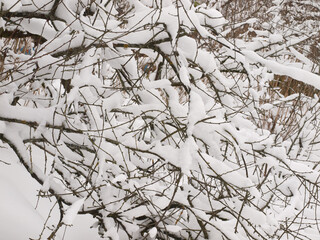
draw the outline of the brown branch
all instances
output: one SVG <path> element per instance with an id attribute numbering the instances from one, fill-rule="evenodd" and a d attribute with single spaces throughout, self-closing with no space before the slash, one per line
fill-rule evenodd
<path id="1" fill-rule="evenodd" d="M 39 43 L 41 44 L 45 42 L 46 40 L 45 38 L 39 35 L 33 34 L 28 32 L 24 32 L 17 29 L 16 29 L 12 31 L 8 30 L 4 30 L 3 28 L 0 28 L 0 38 L 8 38 L 13 39 L 22 38 L 31 37 L 34 41 L 35 43 Z"/>
<path id="2" fill-rule="evenodd" d="M 5 18 L 15 18 L 13 17 L 19 18 L 32 19 L 34 18 L 39 19 L 43 19 L 47 20 L 54 21 L 56 20 L 65 22 L 65 20 L 57 17 L 56 16 L 52 14 L 48 14 L 37 12 L 16 12 L 4 11 L 0 11 L 0 17 Z"/>
<path id="3" fill-rule="evenodd" d="M 13 123 L 24 124 L 34 128 L 37 128 L 39 125 L 39 123 L 34 121 L 28 121 L 19 119 L 11 118 L 1 117 L 0 115 L 0 121 L 4 121 Z M 83 131 L 78 129 L 74 129 L 68 128 L 62 125 L 59 126 L 59 125 L 46 124 L 45 127 L 49 128 L 56 129 L 66 132 L 72 133 L 76 133 L 83 134 Z"/>
<path id="4" fill-rule="evenodd" d="M 45 184 L 44 183 L 44 180 L 39 177 L 26 162 L 24 158 L 15 144 L 6 137 L 5 136 L 4 134 L 0 133 L 0 139 L 4 142 L 8 144 L 13 151 L 14 151 L 21 163 L 25 168 L 31 176 L 33 178 L 41 185 Z M 60 194 L 58 194 L 51 188 L 50 187 L 49 191 L 52 195 L 56 197 L 57 200 L 60 200 L 64 203 L 68 205 L 71 205 L 72 203 L 63 198 Z"/>

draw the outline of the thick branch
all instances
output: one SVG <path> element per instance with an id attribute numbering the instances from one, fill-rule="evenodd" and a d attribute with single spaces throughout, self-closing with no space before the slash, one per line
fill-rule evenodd
<path id="1" fill-rule="evenodd" d="M 66 20 L 56 17 L 56 16 L 52 14 L 48 14 L 36 12 L 16 12 L 4 11 L 0 11 L 0 17 L 5 18 L 13 18 L 13 17 L 31 19 L 33 18 L 42 19 L 54 21 L 54 20 L 63 21 L 63 22 Z"/>
<path id="2" fill-rule="evenodd" d="M 31 37 L 34 41 L 35 43 L 39 43 L 41 44 L 45 42 L 47 40 L 41 36 L 27 32 L 24 32 L 16 29 L 12 31 L 6 30 L 5 30 L 2 28 L 0 28 L 0 38 L 8 38 L 13 39 L 20 38 Z"/>
<path id="3" fill-rule="evenodd" d="M 39 123 L 34 121 L 27 121 L 18 119 L 2 117 L 0 115 L 0 120 L 3 121 L 14 123 L 24 124 L 34 128 L 37 128 L 39 125 Z M 74 129 L 68 128 L 62 125 L 59 126 L 50 124 L 46 124 L 45 127 L 55 129 L 62 130 L 63 132 L 76 133 L 82 134 L 83 132 L 83 131 L 78 129 Z"/>
<path id="4" fill-rule="evenodd" d="M 37 175 L 32 169 L 31 165 L 27 164 L 27 163 L 17 147 L 14 143 L 7 138 L 4 134 L 0 133 L 0 139 L 4 142 L 8 144 L 15 153 L 19 159 L 22 165 L 24 166 L 31 176 L 33 178 L 41 185 L 43 185 L 44 181 L 44 179 Z M 51 187 L 49 190 L 49 192 L 59 200 L 63 201 L 65 204 L 70 205 L 73 203 L 67 200 L 60 194 L 56 193 Z"/>

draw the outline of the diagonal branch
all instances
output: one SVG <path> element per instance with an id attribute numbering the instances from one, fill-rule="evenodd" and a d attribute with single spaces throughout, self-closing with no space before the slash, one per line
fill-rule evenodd
<path id="1" fill-rule="evenodd" d="M 4 121 L 13 123 L 24 124 L 34 128 L 37 128 L 39 125 L 39 123 L 35 121 L 29 121 L 12 118 L 2 117 L 0 115 L 0 121 Z M 75 133 L 83 134 L 83 131 L 79 129 L 74 129 L 68 128 L 62 125 L 56 125 L 48 124 L 48 123 L 44 126 L 48 128 L 56 129 L 60 130 L 64 132 Z"/>
<path id="2" fill-rule="evenodd" d="M 55 16 L 56 15 L 51 14 L 47 14 L 38 12 L 18 12 L 4 11 L 0 11 L 0 17 L 3 18 L 15 18 L 13 17 L 20 18 L 32 19 L 34 18 L 39 19 L 43 19 L 47 20 L 54 21 L 56 20 L 65 22 L 65 20 Z"/>

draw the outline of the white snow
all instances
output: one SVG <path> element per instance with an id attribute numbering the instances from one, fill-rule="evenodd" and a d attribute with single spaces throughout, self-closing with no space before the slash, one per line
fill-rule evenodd
<path id="1" fill-rule="evenodd" d="M 293 131 L 292 136 L 282 141 L 279 131 L 283 131 L 278 124 L 273 132 L 259 127 L 261 121 L 277 122 L 267 115 L 261 120 L 259 113 L 276 113 L 281 105 L 289 106 L 301 97 L 297 94 L 274 100 L 260 101 L 268 92 L 264 86 L 277 75 L 285 75 L 320 89 L 320 77 L 313 73 L 313 63 L 302 54 L 296 45 L 317 34 L 299 36 L 299 25 L 287 32 L 274 31 L 272 22 L 263 24 L 264 30 L 254 30 L 258 20 L 251 18 L 232 27 L 239 28 L 247 24 L 256 37 L 231 41 L 226 36 L 232 30 L 220 12 L 210 7 L 203 1 L 199 4 L 190 0 L 118 1 L 114 6 L 114 1 L 67 0 L 59 3 L 56 14 L 59 19 L 54 21 L 35 18 L 6 18 L 0 18 L 0 26 L 43 36 L 48 41 L 36 45 L 30 56 L 12 48 L 7 53 L 4 66 L 8 76 L 0 85 L 0 136 L 11 145 L 0 141 L 0 236 L 6 239 L 46 238 L 62 219 L 63 227 L 57 232 L 57 240 L 65 233 L 65 239 L 99 239 L 98 230 L 107 239 L 119 240 L 127 239 L 129 233 L 133 239 L 155 239 L 165 230 L 182 238 L 188 237 L 188 228 L 199 229 L 200 220 L 211 224 L 205 224 L 210 239 L 223 239 L 246 240 L 249 233 L 258 240 L 261 236 L 276 236 L 277 231 L 282 232 L 281 221 L 292 221 L 302 211 L 308 219 L 299 219 L 300 228 L 311 240 L 318 232 L 304 228 L 310 219 L 315 221 L 319 211 L 306 207 L 305 200 L 316 201 L 308 191 L 308 187 L 319 183 L 317 116 L 318 98 L 306 103 L 315 105 L 295 124 L 304 131 Z M 48 13 L 55 1 L 49 0 L 1 1 L 3 10 L 29 12 L 37 9 L 38 13 Z M 104 228 L 90 229 L 94 219 L 78 213 L 102 205 L 100 223 L 95 218 L 94 228 L 104 223 Z M 61 54 L 75 47 L 82 53 L 54 58 L 57 53 Z M 156 70 L 147 74 L 142 74 L 143 65 L 153 62 Z M 73 88 L 68 92 L 63 90 L 61 79 L 70 79 Z M 60 216 L 59 206 L 56 201 L 55 193 L 63 199 L 64 216 Z M 222 209 L 217 215 L 227 219 L 223 221 L 210 215 L 215 209 Z M 152 217 L 159 224 L 144 228 Z M 63 130 L 74 127 L 84 132 L 72 133 Z M 109 213 L 119 213 L 120 219 L 111 218 Z M 5 40 L 0 40 L 1 51 L 6 49 Z M 236 72 L 243 68 L 249 77 Z M 89 7 L 94 16 L 85 14 Z M 180 81 L 184 87 L 172 86 Z M 211 51 L 211 42 L 215 42 L 214 52 Z M 268 207 L 263 206 L 273 196 Z M 235 68 L 235 72 L 221 71 Z M 210 34 L 215 29 L 220 35 Z M 295 222 L 288 228 L 295 229 Z M 225 24 L 226 32 L 220 32 Z M 15 105 L 16 96 L 21 97 Z M 43 237 L 38 237 L 43 229 Z M 245 193 L 249 197 L 244 201 Z M 51 195 L 43 198 L 39 195 Z M 174 209 L 180 203 L 182 207 Z"/>
<path id="2" fill-rule="evenodd" d="M 149 233 L 149 235 L 153 240 L 156 236 L 157 232 L 157 229 L 158 228 L 154 227 L 150 229 L 148 233 Z"/>
<path id="3" fill-rule="evenodd" d="M 67 225 L 72 225 L 80 209 L 83 205 L 85 200 L 85 198 L 83 198 L 76 201 L 67 209 L 63 218 L 62 222 Z"/>
<path id="4" fill-rule="evenodd" d="M 34 34 L 42 36 L 46 39 L 52 39 L 55 37 L 56 33 L 56 32 L 53 26 L 49 24 L 50 23 L 46 20 L 42 19 L 23 19 L 20 24 L 21 24 L 21 26 L 29 32 Z"/>
<path id="5" fill-rule="evenodd" d="M 1 192 L 0 197 L 0 218 L 1 222 L 0 227 L 1 238 L 6 239 L 23 240 L 27 237 L 38 238 L 42 230 L 45 219 L 36 211 L 33 206 L 20 191 L 20 190 L 16 188 L 14 184 L 7 179 L 3 178 L 3 176 L 0 176 L 0 188 Z"/>
<path id="6" fill-rule="evenodd" d="M 190 86 L 189 75 L 187 68 L 184 65 L 182 68 L 181 66 L 179 73 L 181 81 L 184 85 L 188 87 Z"/>
<path id="7" fill-rule="evenodd" d="M 13 240 L 24 240 L 29 237 L 31 238 L 38 239 L 43 228 L 48 214 L 54 203 L 53 199 L 41 199 L 38 203 L 38 191 L 41 187 L 25 170 L 23 166 L 19 164 L 17 158 L 14 153 L 7 148 L 1 147 L 0 164 L 0 223 L 1 221 L 0 228 L 1 238 Z M 68 227 L 66 234 L 66 239 L 77 239 L 81 240 L 94 239 L 100 239 L 95 229 L 90 229 L 90 225 L 93 221 L 93 217 L 81 215 L 75 219 L 72 227 Z M 48 226 L 56 225 L 59 220 L 59 209 L 55 207 L 49 219 Z M 57 236 L 56 235 L 57 240 L 62 239 L 63 232 L 63 228 L 58 231 Z M 44 156 L 40 152 L 34 150 L 35 156 Z M 46 230 L 43 236 L 46 238 L 51 232 Z M 5 164 L 1 161 L 6 161 L 9 165 Z"/>
<path id="8" fill-rule="evenodd" d="M 275 74 L 281 75 L 285 75 L 302 82 L 310 85 L 320 90 L 320 76 L 317 75 L 308 71 L 301 69 L 284 65 L 276 62 L 272 60 L 268 60 L 261 57 L 256 53 L 252 51 L 243 50 L 242 52 L 245 56 L 250 62 L 258 62 L 264 65 Z"/>
<path id="9" fill-rule="evenodd" d="M 177 225 L 167 225 L 165 226 L 168 231 L 171 232 L 176 233 L 182 230 L 182 227 Z"/>
<path id="10" fill-rule="evenodd" d="M 122 182 L 126 180 L 127 178 L 128 177 L 124 174 L 121 174 L 117 176 L 111 181 L 114 183 L 118 182 Z"/>
<path id="11" fill-rule="evenodd" d="M 283 36 L 280 34 L 270 34 L 269 39 L 270 43 L 278 43 L 282 41 L 283 41 Z"/>
<path id="12" fill-rule="evenodd" d="M 202 25 L 206 25 L 207 24 L 217 30 L 217 32 L 220 32 L 224 24 L 228 23 L 227 22 L 220 12 L 217 10 L 213 8 L 209 9 L 202 8 L 200 7 L 197 11 L 202 14 L 198 14 L 199 17 Z"/>

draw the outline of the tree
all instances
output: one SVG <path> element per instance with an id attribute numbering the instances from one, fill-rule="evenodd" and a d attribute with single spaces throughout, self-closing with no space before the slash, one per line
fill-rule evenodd
<path id="1" fill-rule="evenodd" d="M 40 194 L 42 198 L 54 197 L 60 209 L 60 220 L 48 235 L 39 237 L 53 239 L 62 225 L 71 225 L 77 214 L 90 214 L 97 220 L 95 225 L 101 237 L 113 239 L 315 239 L 319 235 L 317 217 L 319 178 L 316 147 L 319 141 L 318 116 L 318 99 L 298 94 L 273 98 L 275 91 L 270 90 L 269 83 L 276 75 L 288 77 L 320 89 L 320 76 L 291 63 L 298 57 L 287 58 L 280 33 L 267 35 L 268 43 L 252 41 L 258 48 L 252 48 L 242 39 L 228 39 L 228 24 L 213 3 L 208 4 L 185 0 L 134 1 L 130 0 L 74 1 L 46 0 L 48 1 L 3 1 L 1 13 L 1 36 L 2 70 L 0 86 L 0 138 L 4 147 L 10 147 L 33 178 L 41 184 Z M 279 111 L 284 106 L 291 110 L 287 115 Z M 266 54 L 266 49 L 280 54 Z M 285 119 L 277 122 L 280 115 Z"/>

